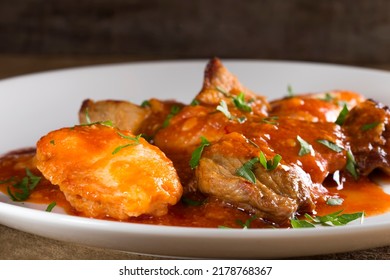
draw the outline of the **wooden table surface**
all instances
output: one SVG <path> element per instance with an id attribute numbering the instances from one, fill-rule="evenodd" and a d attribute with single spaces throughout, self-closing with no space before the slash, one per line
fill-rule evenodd
<path id="1" fill-rule="evenodd" d="M 0 259 L 106 259 L 162 259 L 158 258 L 105 249 L 88 247 L 76 244 L 68 243 L 45 238 L 13 229 L 0 225 Z M 18 75 L 36 72 L 70 67 L 132 61 L 147 60 L 154 59 L 149 57 L 137 58 L 129 56 L 59 56 L 49 55 L 38 56 L 26 55 L 22 56 L 18 55 L 0 55 L 0 79 Z M 378 248 L 338 254 L 334 254 L 306 257 L 303 259 L 390 259 L 390 246 Z M 368 65 L 373 68 L 384 69 L 390 69 L 390 65 Z"/>

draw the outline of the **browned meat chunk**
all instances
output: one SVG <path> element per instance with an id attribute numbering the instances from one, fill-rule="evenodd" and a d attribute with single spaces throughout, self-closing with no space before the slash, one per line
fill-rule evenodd
<path id="1" fill-rule="evenodd" d="M 132 131 L 135 135 L 136 134 L 145 118 L 147 118 L 150 113 L 150 110 L 141 107 L 132 103 L 125 101 L 108 100 L 100 101 L 95 102 L 95 101 L 88 99 L 83 102 L 79 112 L 79 119 L 80 123 L 84 124 L 89 122 L 112 121 L 119 129 Z"/>
<path id="2" fill-rule="evenodd" d="M 377 103 L 371 100 L 367 100 L 353 108 L 347 115 L 344 125 L 345 132 L 349 137 L 352 154 L 353 154 L 359 171 L 361 175 L 365 176 L 371 173 L 374 169 L 378 168 L 390 174 L 390 169 L 389 165 L 390 161 L 390 125 L 389 121 L 390 115 L 390 111 L 388 107 L 380 103 Z"/>
<path id="3" fill-rule="evenodd" d="M 109 100 L 95 101 L 88 99 L 83 102 L 79 112 L 79 120 L 81 124 L 107 121 L 112 121 L 116 127 L 122 130 L 128 130 L 135 134 L 141 134 L 152 137 L 160 129 L 168 124 L 170 119 L 176 113 L 178 112 L 183 105 L 175 101 L 162 101 L 155 99 L 151 99 L 147 101 L 145 106 L 139 106 L 130 102 L 126 101 Z"/>
<path id="4" fill-rule="evenodd" d="M 254 114 L 263 115 L 267 115 L 267 111 L 269 110 L 269 105 L 265 98 L 265 97 L 257 95 L 242 85 L 237 78 L 224 67 L 220 60 L 215 58 L 210 61 L 207 66 L 205 72 L 203 86 L 200 93 L 194 98 L 201 104 L 207 106 L 218 106 L 222 100 L 228 104 L 232 102 L 232 98 L 242 94 L 246 102 L 250 102 L 251 108 Z"/>
<path id="5" fill-rule="evenodd" d="M 267 170 L 259 164 L 254 165 L 253 173 L 256 177 L 255 183 L 251 182 L 244 178 L 237 175 L 237 170 L 243 166 L 243 164 L 252 158 L 259 156 L 260 149 L 251 144 L 245 137 L 237 133 L 231 133 L 223 138 L 219 141 L 206 148 L 196 170 L 196 174 L 198 187 L 201 192 L 217 197 L 238 207 L 253 213 L 258 217 L 275 222 L 282 223 L 286 221 L 293 216 L 296 211 L 311 212 L 314 208 L 311 189 L 313 185 L 309 175 L 296 165 L 287 165 L 283 163 L 279 164 L 274 170 Z M 266 146 L 262 149 L 268 156 L 273 155 Z"/>

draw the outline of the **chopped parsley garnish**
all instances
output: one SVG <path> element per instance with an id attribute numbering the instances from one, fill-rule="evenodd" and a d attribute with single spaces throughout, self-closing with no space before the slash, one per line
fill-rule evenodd
<path id="1" fill-rule="evenodd" d="M 274 125 L 276 125 L 279 123 L 275 120 L 277 120 L 280 118 L 277 116 L 269 116 L 271 117 L 266 117 L 261 120 L 261 122 Z"/>
<path id="2" fill-rule="evenodd" d="M 260 163 L 265 169 L 270 171 L 275 169 L 279 164 L 282 158 L 279 154 L 276 154 L 273 158 L 272 160 L 267 160 L 263 152 L 261 151 L 260 150 L 259 161 Z"/>
<path id="3" fill-rule="evenodd" d="M 287 88 L 287 97 L 289 98 L 294 97 L 295 94 L 294 93 L 291 85 L 288 85 Z"/>
<path id="4" fill-rule="evenodd" d="M 357 219 L 362 218 L 361 223 L 363 222 L 364 212 L 360 212 L 349 214 L 340 214 L 344 211 L 342 210 L 323 216 L 319 216 L 313 217 L 305 213 L 305 217 L 311 220 L 312 223 L 318 224 L 334 226 L 340 226 L 345 225 Z"/>
<path id="5" fill-rule="evenodd" d="M 140 106 L 143 108 L 150 107 L 151 107 L 151 104 L 149 100 L 144 100 L 141 104 Z"/>
<path id="6" fill-rule="evenodd" d="M 230 97 L 230 95 L 226 90 L 222 88 L 217 86 L 216 89 L 216 90 L 224 95 L 224 96 L 229 97 Z"/>
<path id="7" fill-rule="evenodd" d="M 104 121 L 91 122 L 91 120 L 89 114 L 89 109 L 88 106 L 85 110 L 85 115 L 86 123 L 78 125 L 81 126 L 91 126 L 99 124 L 102 125 L 110 127 L 112 127 L 114 126 L 112 122 L 113 121 L 108 120 Z"/>
<path id="8" fill-rule="evenodd" d="M 362 224 L 364 217 L 364 212 L 360 212 L 349 214 L 341 214 L 342 210 L 323 216 L 317 216 L 313 217 L 308 214 L 305 214 L 305 218 L 308 220 L 299 220 L 295 218 L 290 220 L 292 228 L 300 228 L 315 227 L 315 224 L 318 224 L 326 226 L 342 226 L 348 224 L 348 223 L 360 218 Z"/>
<path id="9" fill-rule="evenodd" d="M 314 151 L 311 145 L 308 143 L 298 135 L 297 138 L 297 139 L 300 144 L 300 149 L 298 153 L 299 156 L 303 156 L 307 154 L 312 154 L 310 153 L 314 152 Z"/>
<path id="10" fill-rule="evenodd" d="M 380 122 L 372 122 L 374 123 L 369 123 L 362 126 L 361 129 L 363 131 L 367 131 L 376 127 L 380 124 L 382 123 Z"/>
<path id="11" fill-rule="evenodd" d="M 123 134 L 119 132 L 116 133 L 121 137 L 133 142 L 116 147 L 112 153 L 113 155 L 117 153 L 123 149 L 130 146 L 135 146 L 139 144 L 140 144 L 139 140 L 141 136 L 141 134 L 138 135 L 134 137 Z"/>
<path id="12" fill-rule="evenodd" d="M 327 199 L 326 204 L 332 206 L 339 206 L 343 204 L 344 200 L 343 198 L 337 197 L 331 197 Z"/>
<path id="13" fill-rule="evenodd" d="M 241 124 L 243 123 L 248 119 L 244 116 L 240 117 L 237 117 L 236 120 Z"/>
<path id="14" fill-rule="evenodd" d="M 257 219 L 257 216 L 251 216 L 251 217 L 247 219 L 247 220 L 243 222 L 242 220 L 236 220 L 236 223 L 242 227 L 244 229 L 249 229 L 251 225 L 251 223 Z"/>
<path id="15" fill-rule="evenodd" d="M 56 205 L 56 202 L 51 202 L 53 203 L 50 203 L 47 207 L 45 211 L 47 212 L 51 212 Z"/>
<path id="16" fill-rule="evenodd" d="M 340 112 L 339 115 L 336 120 L 335 123 L 341 126 L 343 125 L 349 112 L 348 108 L 346 104 L 344 104 L 343 108 Z"/>
<path id="17" fill-rule="evenodd" d="M 331 94 L 327 92 L 323 98 L 318 98 L 321 100 L 328 102 L 330 102 L 334 100 L 334 98 Z"/>
<path id="18" fill-rule="evenodd" d="M 54 146 L 55 144 L 55 140 L 50 140 L 50 144 Z"/>
<path id="19" fill-rule="evenodd" d="M 246 117 L 244 116 L 240 117 L 236 117 L 231 114 L 228 107 L 226 102 L 223 100 L 221 100 L 219 105 L 216 108 L 216 110 L 221 112 L 230 120 L 235 120 L 240 123 L 240 124 L 245 122 L 246 121 Z"/>
<path id="20" fill-rule="evenodd" d="M 174 104 L 171 108 L 170 112 L 167 116 L 162 125 L 162 129 L 163 128 L 167 127 L 170 123 L 170 121 L 172 118 L 173 117 L 180 112 L 181 108 L 179 106 L 175 105 Z"/>
<path id="21" fill-rule="evenodd" d="M 237 225 L 241 226 L 243 230 L 244 229 L 249 229 L 251 227 L 251 223 L 257 219 L 257 216 L 252 216 L 245 221 L 239 220 L 239 219 L 235 221 Z M 222 229 L 231 229 L 231 227 L 221 225 L 217 227 L 219 228 Z"/>
<path id="22" fill-rule="evenodd" d="M 236 107 L 240 110 L 242 111 L 251 112 L 252 110 L 251 106 L 245 101 L 245 96 L 243 92 L 242 92 L 238 95 L 233 97 L 233 102 Z"/>
<path id="23" fill-rule="evenodd" d="M 223 100 L 221 100 L 219 105 L 217 106 L 216 110 L 217 110 L 221 112 L 230 120 L 234 119 L 233 118 L 229 110 L 225 101 Z"/>
<path id="24" fill-rule="evenodd" d="M 236 175 L 237 175 L 246 179 L 252 183 L 254 184 L 256 183 L 256 179 L 255 175 L 252 170 L 254 169 L 254 165 L 259 162 L 259 157 L 255 157 L 251 159 L 243 164 L 243 166 L 236 170 Z"/>
<path id="25" fill-rule="evenodd" d="M 200 101 L 199 101 L 195 99 L 194 98 L 190 104 L 192 106 L 196 106 L 200 104 Z"/>
<path id="26" fill-rule="evenodd" d="M 91 120 L 89 114 L 89 108 L 87 107 L 85 111 L 85 116 L 87 124 L 90 124 L 91 122 Z"/>
<path id="27" fill-rule="evenodd" d="M 357 168 L 357 165 L 354 157 L 351 151 L 349 149 L 347 152 L 347 162 L 346 167 L 347 171 L 351 174 L 354 179 L 356 180 L 360 177 L 359 176 Z"/>
<path id="28" fill-rule="evenodd" d="M 356 162 L 354 157 L 351 151 L 349 150 L 347 150 L 346 156 L 347 158 L 346 169 L 352 176 L 356 181 L 359 177 L 359 175 Z M 316 141 L 324 145 L 330 149 L 336 152 L 340 152 L 345 150 L 334 143 L 327 140 L 326 140 L 321 139 Z"/>
<path id="29" fill-rule="evenodd" d="M 311 228 L 315 227 L 315 225 L 311 223 L 306 220 L 292 219 L 290 221 L 292 228 Z"/>
<path id="30" fill-rule="evenodd" d="M 272 160 L 267 160 L 263 152 L 261 150 L 259 156 L 260 157 L 255 157 L 244 163 L 243 166 L 236 170 L 236 175 L 237 175 L 246 179 L 252 183 L 254 184 L 256 183 L 256 179 L 255 175 L 253 171 L 255 164 L 260 163 L 267 171 L 271 171 L 275 169 L 279 164 L 282 158 L 279 154 L 275 155 Z"/>
<path id="31" fill-rule="evenodd" d="M 35 188 L 37 186 L 41 179 L 41 177 L 39 176 L 34 175 L 27 167 L 26 170 L 26 176 L 21 179 L 22 180 L 18 181 L 17 182 L 15 178 L 11 178 L 7 180 L 3 181 L 0 182 L 0 184 L 11 183 L 13 183 L 12 186 L 15 190 L 13 192 L 10 187 L 7 187 L 7 190 L 8 194 L 13 201 L 24 201 L 28 199 L 31 193 Z"/>
<path id="32" fill-rule="evenodd" d="M 195 200 L 185 196 L 182 196 L 181 201 L 184 204 L 188 206 L 199 206 L 203 205 L 206 201 L 208 199 L 199 200 Z"/>
<path id="33" fill-rule="evenodd" d="M 211 144 L 205 137 L 201 136 L 200 139 L 201 139 L 201 143 L 193 152 L 191 156 L 190 163 L 189 163 L 192 170 L 198 166 L 204 147 L 208 146 Z"/>
<path id="34" fill-rule="evenodd" d="M 328 140 L 324 139 L 318 139 L 317 142 L 336 152 L 340 152 L 344 149 L 334 143 Z"/>
<path id="35" fill-rule="evenodd" d="M 147 142 L 152 143 L 153 141 L 153 136 L 144 134 L 142 132 L 141 137 L 144 138 Z"/>
<path id="36" fill-rule="evenodd" d="M 108 120 L 106 121 L 101 121 L 90 123 L 81 124 L 78 126 L 86 126 L 101 125 L 109 127 L 114 127 L 114 125 L 112 121 Z"/>

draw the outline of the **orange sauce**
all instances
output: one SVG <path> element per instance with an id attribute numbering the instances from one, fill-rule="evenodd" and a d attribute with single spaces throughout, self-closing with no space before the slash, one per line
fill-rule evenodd
<path id="1" fill-rule="evenodd" d="M 340 190 L 334 190 L 334 188 L 328 188 L 331 193 L 345 200 L 341 206 L 329 206 L 323 201 L 317 203 L 316 212 L 317 210 L 318 215 L 324 215 L 341 210 L 345 213 L 365 212 L 365 216 L 372 216 L 382 214 L 390 211 L 390 195 L 384 192 L 382 187 L 368 178 L 364 177 L 356 181 L 347 181 L 343 184 L 343 188 Z"/>
<path id="2" fill-rule="evenodd" d="M 190 205 L 187 203 L 180 202 L 170 208 L 168 214 L 160 217 L 156 217 L 145 215 L 128 219 L 123 222 L 177 226 L 200 227 L 205 227 L 212 228 L 219 227 L 242 228 L 246 221 L 250 221 L 250 228 L 283 227 L 287 227 L 290 225 L 277 225 L 265 222 L 259 219 L 252 220 L 251 215 L 242 211 L 217 199 L 207 198 L 199 194 L 195 194 L 189 198 L 191 202 L 200 202 L 199 205 Z M 366 216 L 371 216 L 381 214 L 390 211 L 390 195 L 385 193 L 380 185 L 376 184 L 368 178 L 362 178 L 357 181 L 345 181 L 343 187 L 340 191 L 333 187 L 328 187 L 330 194 L 339 196 L 344 199 L 344 203 L 340 206 L 329 206 L 324 201 L 318 200 L 316 210 L 318 215 L 324 215 L 341 210 L 345 213 L 351 213 L 364 211 Z M 10 153 L 0 158 L 0 191 L 6 194 L 8 186 L 13 191 L 11 183 L 3 183 L 7 180 L 12 177 L 20 179 L 26 176 L 25 169 L 28 168 L 36 175 L 41 176 L 40 172 L 36 169 L 33 160 L 35 151 L 32 149 L 14 153 Z M 68 214 L 72 215 L 81 216 L 67 201 L 64 195 L 60 190 L 58 186 L 52 185 L 49 181 L 42 177 L 41 181 L 31 194 L 27 201 L 30 202 L 48 205 L 55 201 L 57 206 L 62 207 Z"/>

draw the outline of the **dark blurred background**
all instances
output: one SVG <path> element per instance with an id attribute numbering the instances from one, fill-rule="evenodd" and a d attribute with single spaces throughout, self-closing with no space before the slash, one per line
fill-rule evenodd
<path id="1" fill-rule="evenodd" d="M 213 56 L 224 58 L 246 58 L 317 61 L 346 64 L 370 65 L 390 63 L 390 0 L 347 0 L 343 1 L 329 0 L 213 0 L 197 0 L 193 1 L 173 0 L 62 0 L 57 1 L 41 0 L 0 0 L 0 55 L 3 69 L 5 64 L 12 63 L 6 67 L 8 75 L 18 71 L 17 66 L 21 65 L 31 71 L 43 68 L 36 63 L 45 61 L 46 68 L 63 67 L 95 63 L 142 60 L 199 58 L 209 58 Z"/>

